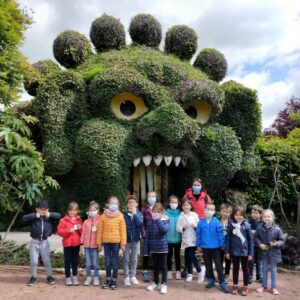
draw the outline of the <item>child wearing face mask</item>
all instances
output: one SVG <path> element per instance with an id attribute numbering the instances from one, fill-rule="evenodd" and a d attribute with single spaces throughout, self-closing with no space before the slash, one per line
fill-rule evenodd
<path id="1" fill-rule="evenodd" d="M 254 251 L 253 245 L 253 239 L 250 224 L 246 220 L 246 213 L 245 209 L 241 206 L 237 206 L 233 209 L 232 216 L 232 221 L 229 225 L 227 231 L 227 236 L 225 246 L 225 251 L 227 259 L 231 258 L 233 266 L 233 285 L 232 294 L 238 294 L 238 287 L 239 267 L 241 263 L 243 274 L 243 282 L 242 295 L 247 297 L 248 293 L 248 284 L 249 280 L 248 265 L 248 261 L 252 260 Z"/>
<path id="2" fill-rule="evenodd" d="M 166 235 L 168 231 L 169 222 L 169 218 L 165 214 L 164 206 L 160 203 L 156 203 L 152 209 L 152 219 L 148 221 L 148 225 L 144 242 L 143 248 L 143 252 L 146 257 L 151 254 L 153 263 L 153 272 L 154 282 L 146 288 L 149 291 L 153 291 L 158 288 L 159 280 L 159 274 L 161 270 L 162 276 L 160 290 L 161 294 L 167 294 L 167 262 L 168 244 Z"/>
<path id="3" fill-rule="evenodd" d="M 181 275 L 180 271 L 181 267 L 180 250 L 181 246 L 181 235 L 176 229 L 177 223 L 180 215 L 180 211 L 178 207 L 179 201 L 176 196 L 173 195 L 169 197 L 169 205 L 168 203 L 169 208 L 166 210 L 166 214 L 169 218 L 169 229 L 167 233 L 168 247 L 169 251 L 168 252 L 167 262 L 168 268 L 168 280 L 173 278 L 172 269 L 172 265 L 173 251 L 175 257 L 176 275 L 175 279 L 179 280 L 181 279 Z"/>
<path id="4" fill-rule="evenodd" d="M 205 288 L 211 288 L 215 285 L 215 281 L 213 269 L 213 261 L 218 275 L 219 286 L 222 291 L 229 294 L 229 290 L 225 282 L 224 278 L 222 265 L 221 263 L 220 250 L 224 245 L 224 237 L 222 225 L 220 221 L 214 216 L 215 212 L 215 205 L 211 203 L 206 205 L 205 213 L 205 217 L 200 220 L 197 225 L 196 234 L 196 245 L 198 249 L 203 251 L 203 257 L 205 265 L 208 278 L 208 281 Z"/>
<path id="5" fill-rule="evenodd" d="M 125 251 L 127 241 L 126 230 L 126 226 L 123 214 L 119 210 L 119 202 L 118 198 L 114 197 L 110 197 L 108 201 L 107 206 L 100 218 L 97 228 L 97 240 L 98 250 L 101 251 L 103 246 L 104 250 L 106 271 L 106 279 L 101 288 L 105 289 L 111 288 L 113 290 L 117 290 L 117 280 L 119 261 L 119 250 Z"/>
<path id="6" fill-rule="evenodd" d="M 78 217 L 79 208 L 78 204 L 74 202 L 70 202 L 68 206 L 67 211 L 67 215 L 60 220 L 57 230 L 57 234 L 63 238 L 64 256 L 64 260 L 66 281 L 66 285 L 69 286 L 73 285 L 76 286 L 79 284 L 77 276 L 78 266 L 78 262 L 80 246 L 82 221 L 79 215 Z M 72 264 L 72 268 L 73 278 L 71 279 L 70 272 L 71 266 Z"/>
<path id="7" fill-rule="evenodd" d="M 151 191 L 147 193 L 147 204 L 142 209 L 143 218 L 142 235 L 143 239 L 145 238 L 148 226 L 149 221 L 152 220 L 152 209 L 155 204 L 155 203 L 159 201 L 157 193 L 155 191 Z M 143 275 L 143 281 L 145 282 L 149 282 L 150 280 L 150 276 L 148 271 L 149 267 L 149 256 L 143 256 L 143 270 L 144 268 Z"/>
<path id="8" fill-rule="evenodd" d="M 256 240 L 258 245 L 260 249 L 260 253 L 262 258 L 262 269 L 263 273 L 262 282 L 262 287 L 258 288 L 257 292 L 261 293 L 267 290 L 268 277 L 269 269 L 271 274 L 271 291 L 275 296 L 280 294 L 277 288 L 277 264 L 282 261 L 281 254 L 281 248 L 284 244 L 285 240 L 283 233 L 280 227 L 274 222 L 275 220 L 274 212 L 270 209 L 266 209 L 263 213 L 263 225 L 257 228 L 256 233 Z"/>
<path id="9" fill-rule="evenodd" d="M 99 286 L 99 256 L 98 247 L 96 242 L 97 232 L 97 226 L 100 218 L 99 213 L 99 206 L 96 201 L 92 201 L 89 205 L 87 214 L 88 218 L 84 222 L 82 228 L 81 241 L 81 245 L 83 245 L 86 262 L 86 278 L 83 285 L 87 286 L 91 284 L 91 267 L 94 266 L 94 278 L 93 283 L 95 286 Z"/>

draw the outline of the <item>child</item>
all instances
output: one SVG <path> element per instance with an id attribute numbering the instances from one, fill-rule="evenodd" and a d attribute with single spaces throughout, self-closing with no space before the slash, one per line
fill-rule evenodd
<path id="1" fill-rule="evenodd" d="M 119 210 L 119 202 L 118 198 L 114 197 L 110 197 L 108 200 L 108 208 L 106 208 L 100 218 L 97 228 L 97 241 L 99 252 L 104 246 L 104 250 L 106 269 L 106 279 L 102 287 L 104 289 L 110 288 L 113 290 L 117 289 L 117 280 L 119 261 L 119 250 L 125 251 L 126 243 L 126 226 L 125 221 L 123 215 Z M 111 270 L 113 267 L 113 273 L 111 276 Z"/>
<path id="2" fill-rule="evenodd" d="M 84 284 L 85 286 L 89 286 L 91 282 L 91 270 L 92 264 L 94 269 L 94 278 L 93 283 L 95 286 L 99 286 L 99 256 L 98 247 L 96 243 L 97 230 L 97 226 L 100 218 L 99 213 L 99 204 L 94 201 L 90 202 L 87 214 L 88 214 L 88 219 L 85 220 L 82 227 L 81 244 L 83 244 L 86 261 L 86 278 Z"/>
<path id="3" fill-rule="evenodd" d="M 239 266 L 241 262 L 243 274 L 243 284 L 242 295 L 247 297 L 248 293 L 248 260 L 251 260 L 253 256 L 253 241 L 250 224 L 246 220 L 246 214 L 245 209 L 241 206 L 236 206 L 233 211 L 232 216 L 232 222 L 228 226 L 225 250 L 226 256 L 229 260 L 231 258 L 233 265 L 233 287 L 232 294 L 238 294 L 238 288 Z"/>
<path id="4" fill-rule="evenodd" d="M 172 263 L 173 251 L 175 256 L 176 276 L 177 280 L 181 279 L 181 275 L 180 271 L 181 267 L 180 250 L 181 246 L 181 235 L 176 229 L 177 224 L 180 214 L 180 210 L 178 209 L 179 199 L 173 195 L 169 197 L 169 208 L 166 210 L 166 214 L 169 218 L 169 229 L 167 233 L 168 249 L 167 263 L 168 267 L 168 280 L 173 279 L 172 270 Z"/>
<path id="5" fill-rule="evenodd" d="M 220 221 L 222 225 L 224 237 L 224 243 L 227 236 L 227 229 L 228 225 L 230 222 L 230 216 L 232 212 L 232 206 L 227 203 L 223 203 L 221 206 L 221 214 Z M 221 260 L 222 268 L 225 259 L 225 266 L 224 279 L 226 283 L 228 282 L 231 264 L 231 260 L 226 258 L 224 249 L 224 245 L 220 250 Z"/>
<path id="6" fill-rule="evenodd" d="M 278 295 L 280 294 L 277 288 L 277 265 L 281 260 L 281 248 L 284 244 L 285 239 L 282 231 L 280 227 L 274 223 L 275 217 L 273 211 L 267 208 L 263 213 L 263 225 L 257 228 L 256 233 L 256 239 L 260 249 L 261 248 L 263 277 L 262 278 L 262 287 L 258 288 L 257 292 L 261 293 L 266 291 L 267 287 L 268 279 L 268 272 L 270 267 L 271 277 L 271 290 L 274 295 Z"/>
<path id="7" fill-rule="evenodd" d="M 48 202 L 45 200 L 39 202 L 36 208 L 36 212 L 29 214 L 23 216 L 22 221 L 27 224 L 31 226 L 31 233 L 30 235 L 32 239 L 29 246 L 31 269 L 31 277 L 28 283 L 28 286 L 32 286 L 37 283 L 37 269 L 39 256 L 41 256 L 44 265 L 46 270 L 47 280 L 48 284 L 52 285 L 55 284 L 55 280 L 52 275 L 51 261 L 50 256 L 49 243 L 47 239 L 53 233 L 53 227 L 52 220 L 58 220 L 62 217 L 59 213 L 53 212 L 49 212 Z"/>
<path id="8" fill-rule="evenodd" d="M 64 256 L 65 267 L 66 285 L 69 286 L 73 285 L 76 286 L 79 284 L 77 276 L 80 245 L 82 221 L 79 215 L 78 217 L 79 208 L 78 204 L 74 202 L 70 202 L 68 206 L 67 211 L 67 215 L 60 220 L 57 230 L 57 234 L 63 238 Z M 71 265 L 72 265 L 73 283 L 70 274 Z"/>
<path id="9" fill-rule="evenodd" d="M 142 235 L 144 239 L 145 237 L 149 221 L 152 220 L 152 209 L 155 203 L 159 201 L 157 193 L 154 191 L 152 191 L 147 193 L 147 202 L 146 207 L 142 208 L 143 220 Z M 144 268 L 143 275 L 143 281 L 145 282 L 149 282 L 150 280 L 149 271 L 148 273 L 149 265 L 149 256 L 143 256 L 143 270 Z"/>
<path id="10" fill-rule="evenodd" d="M 182 207 L 183 211 L 180 216 L 177 223 L 177 231 L 182 233 L 182 239 L 181 248 L 185 250 L 184 254 L 185 260 L 185 265 L 188 271 L 187 277 L 186 278 L 186 282 L 192 282 L 193 276 L 193 263 L 198 273 L 198 282 L 199 284 L 203 282 L 205 273 L 201 268 L 199 263 L 195 254 L 196 248 L 196 235 L 195 231 L 198 222 L 198 218 L 197 214 L 191 211 L 192 207 L 191 202 L 187 200 L 183 202 Z"/>
<path id="11" fill-rule="evenodd" d="M 137 262 L 138 256 L 141 227 L 143 223 L 143 216 L 141 212 L 137 208 L 138 204 L 137 199 L 135 195 L 130 195 L 126 197 L 127 209 L 124 213 L 124 217 L 126 225 L 127 238 L 127 242 L 123 258 L 124 282 L 125 286 L 131 286 L 131 284 L 139 284 L 139 283 L 136 277 Z M 130 262 L 130 271 L 129 268 L 129 260 Z"/>
<path id="12" fill-rule="evenodd" d="M 152 209 L 152 219 L 148 221 L 148 225 L 144 242 L 143 248 L 145 257 L 146 256 L 151 254 L 153 262 L 153 268 L 154 282 L 146 288 L 149 291 L 153 291 L 158 288 L 159 280 L 159 272 L 162 271 L 162 276 L 160 293 L 165 294 L 167 293 L 167 260 L 168 246 L 166 234 L 167 234 L 169 223 L 168 217 L 164 213 L 165 211 L 163 205 L 157 202 Z"/>
<path id="13" fill-rule="evenodd" d="M 256 280 L 261 283 L 261 267 L 262 269 L 261 263 L 261 259 L 258 254 L 259 250 L 259 248 L 256 240 L 255 235 L 257 228 L 263 224 L 262 217 L 263 209 L 261 206 L 257 205 L 253 205 L 251 209 L 251 217 L 248 221 L 251 227 L 253 240 L 254 242 L 254 254 L 253 258 L 248 264 L 249 280 L 249 284 L 252 284 L 253 276 L 253 271 L 254 263 L 256 266 Z"/>
<path id="14" fill-rule="evenodd" d="M 218 219 L 214 217 L 215 211 L 215 205 L 211 203 L 206 205 L 205 212 L 205 217 L 201 219 L 198 223 L 196 231 L 196 246 L 203 250 L 203 256 L 208 278 L 208 282 L 205 288 L 212 288 L 215 283 L 213 268 L 213 261 L 217 271 L 220 289 L 225 293 L 229 293 L 229 290 L 224 280 L 223 270 L 221 262 L 220 252 L 220 248 L 224 246 L 224 237 L 222 225 Z"/>

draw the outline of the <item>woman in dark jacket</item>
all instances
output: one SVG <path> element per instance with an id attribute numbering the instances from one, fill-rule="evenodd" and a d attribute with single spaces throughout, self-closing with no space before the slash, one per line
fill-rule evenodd
<path id="1" fill-rule="evenodd" d="M 263 277 L 262 280 L 262 287 L 258 288 L 256 292 L 264 292 L 267 288 L 267 279 L 269 268 L 271 273 L 271 290 L 274 295 L 279 295 L 279 291 L 277 289 L 277 264 L 282 261 L 281 254 L 281 248 L 284 244 L 285 241 L 283 233 L 279 226 L 274 223 L 275 216 L 272 210 L 268 209 L 263 212 L 263 218 L 264 224 L 256 230 L 256 240 L 258 245 L 260 249 L 260 253 L 262 260 Z"/>

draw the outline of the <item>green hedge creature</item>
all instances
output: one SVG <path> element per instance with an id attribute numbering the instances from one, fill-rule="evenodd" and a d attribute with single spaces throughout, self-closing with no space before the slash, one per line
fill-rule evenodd
<path id="1" fill-rule="evenodd" d="M 181 197 L 195 175 L 202 178 L 210 194 L 216 199 L 235 173 L 241 169 L 260 133 L 260 109 L 255 91 L 232 81 L 219 84 L 226 74 L 227 64 L 223 54 L 213 49 L 206 49 L 200 53 L 193 67 L 189 61 L 197 49 L 197 35 L 193 29 L 183 25 L 173 26 L 167 32 L 164 53 L 158 49 L 162 36 L 160 23 L 151 15 L 142 14 L 134 17 L 129 30 L 133 43 L 129 46 L 125 44 L 125 31 L 119 20 L 104 14 L 92 23 L 90 37 L 96 49 L 96 54 L 82 35 L 72 30 L 62 32 L 54 42 L 54 56 L 64 68 L 58 68 L 49 63 L 41 69 L 41 64 L 34 64 L 34 79 L 26 78 L 27 89 L 37 94 L 31 105 L 40 120 L 40 143 L 48 174 L 56 177 L 62 188 L 56 195 L 49 195 L 64 207 L 71 198 L 83 203 L 94 199 L 103 203 L 108 196 L 115 195 L 123 199 L 126 193 L 136 193 L 140 198 L 140 204 L 144 204 L 147 191 L 155 189 L 165 202 L 168 195 L 175 194 Z"/>

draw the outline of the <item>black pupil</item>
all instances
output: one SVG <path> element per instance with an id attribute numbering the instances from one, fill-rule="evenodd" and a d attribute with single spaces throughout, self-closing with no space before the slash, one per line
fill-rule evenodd
<path id="1" fill-rule="evenodd" d="M 186 109 L 185 110 L 186 114 L 192 118 L 192 119 L 196 119 L 197 117 L 197 111 L 195 107 L 191 106 L 190 106 Z"/>
<path id="2" fill-rule="evenodd" d="M 136 110 L 136 106 L 135 105 L 132 101 L 128 100 L 126 100 L 122 102 L 120 106 L 120 111 L 126 116 L 130 116 L 134 114 Z"/>

